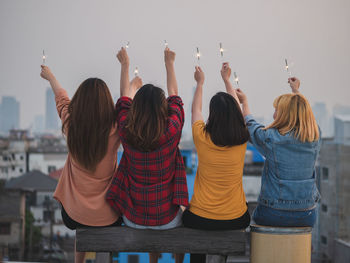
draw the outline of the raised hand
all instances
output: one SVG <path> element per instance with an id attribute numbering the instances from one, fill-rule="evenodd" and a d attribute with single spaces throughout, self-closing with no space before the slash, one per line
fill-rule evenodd
<path id="1" fill-rule="evenodd" d="M 139 76 L 135 76 L 130 83 L 130 86 L 133 91 L 135 91 L 142 87 L 143 83 L 141 78 Z"/>
<path id="2" fill-rule="evenodd" d="M 300 84 L 300 80 L 298 78 L 294 77 L 288 79 L 288 83 L 289 83 L 293 93 L 299 93 Z"/>
<path id="3" fill-rule="evenodd" d="M 244 92 L 240 89 L 237 89 L 235 90 L 238 98 L 240 102 L 240 103 L 244 104 L 247 103 L 247 97 Z"/>
<path id="4" fill-rule="evenodd" d="M 123 47 L 122 47 L 117 54 L 117 57 L 122 66 L 129 66 L 129 59 L 126 49 Z"/>
<path id="5" fill-rule="evenodd" d="M 222 64 L 221 73 L 221 75 L 224 82 L 225 80 L 225 82 L 230 80 L 231 74 L 231 67 L 230 69 L 229 64 L 230 63 L 226 62 Z"/>
<path id="6" fill-rule="evenodd" d="M 197 83 L 197 85 L 203 85 L 205 78 L 204 72 L 202 71 L 201 67 L 197 66 L 195 67 L 194 78 Z"/>
<path id="7" fill-rule="evenodd" d="M 164 51 L 164 55 L 165 65 L 168 66 L 173 65 L 175 60 L 176 53 L 168 48 L 167 46 Z"/>
<path id="8" fill-rule="evenodd" d="M 48 66 L 42 65 L 41 66 L 41 71 L 40 75 L 42 78 L 47 80 L 50 81 L 54 80 L 55 78 L 54 74 L 53 74 Z"/>

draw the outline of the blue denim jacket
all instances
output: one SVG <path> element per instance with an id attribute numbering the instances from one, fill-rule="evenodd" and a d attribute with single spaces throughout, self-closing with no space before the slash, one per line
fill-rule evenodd
<path id="1" fill-rule="evenodd" d="M 317 203 L 320 199 L 320 195 L 316 186 L 316 178 L 315 165 L 320 149 L 321 143 L 321 139 L 312 143 L 307 142 L 303 143 L 294 138 L 293 134 L 289 133 L 283 136 L 275 129 L 263 130 L 264 126 L 256 122 L 252 116 L 248 115 L 245 119 L 250 135 L 252 143 L 265 158 L 265 162 L 262 176 L 261 191 L 258 199 L 258 203 L 275 209 L 296 211 L 309 210 L 315 208 Z"/>

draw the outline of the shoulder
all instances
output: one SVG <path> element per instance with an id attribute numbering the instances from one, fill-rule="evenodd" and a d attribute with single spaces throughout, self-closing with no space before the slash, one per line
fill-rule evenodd
<path id="1" fill-rule="evenodd" d="M 173 105 L 174 105 L 174 104 L 182 107 L 183 105 L 183 104 L 182 100 L 180 96 L 172 95 L 173 96 L 169 96 L 167 99 L 168 104 Z"/>

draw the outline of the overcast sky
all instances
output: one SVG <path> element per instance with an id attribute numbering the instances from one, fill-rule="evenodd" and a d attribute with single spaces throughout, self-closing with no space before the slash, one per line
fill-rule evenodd
<path id="1" fill-rule="evenodd" d="M 219 74 L 221 59 L 219 53 L 219 41 L 225 49 L 225 58 L 239 75 L 241 88 L 246 91 L 253 112 L 258 116 L 269 115 L 273 113 L 272 102 L 279 94 L 289 92 L 287 81 L 288 76 L 284 68 L 284 57 L 289 59 L 292 73 L 302 80 L 301 90 L 309 99 L 312 104 L 317 101 L 325 101 L 329 109 L 336 104 L 350 105 L 349 77 L 350 69 L 350 0 L 229 0 L 225 1 L 185 0 L 122 1 L 114 0 L 89 1 L 85 0 L 27 0 L 0 0 L 0 96 L 9 95 L 17 97 L 21 104 L 21 128 L 29 127 L 35 115 L 44 114 L 45 104 L 45 89 L 49 84 L 39 77 L 43 48 L 47 56 L 47 62 L 62 85 L 71 96 L 83 80 L 89 77 L 99 77 L 106 81 L 115 97 L 119 95 L 119 78 L 120 67 L 115 58 L 116 51 L 129 40 L 130 43 L 129 53 L 132 71 L 136 65 L 145 83 L 149 82 L 165 87 L 165 72 L 163 60 L 164 38 L 168 41 L 170 48 L 175 50 L 177 55 L 175 64 L 180 94 L 184 101 L 187 114 L 192 100 L 192 91 L 194 86 L 193 71 L 196 63 L 195 54 L 195 46 L 199 47 L 202 54 L 201 65 L 206 74 L 203 106 L 206 114 L 211 95 L 225 88 Z M 190 120 L 189 113 L 186 120 Z"/>

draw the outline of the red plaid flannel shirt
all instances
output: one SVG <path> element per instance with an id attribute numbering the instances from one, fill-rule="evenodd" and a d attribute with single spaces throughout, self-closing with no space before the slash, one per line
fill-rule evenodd
<path id="1" fill-rule="evenodd" d="M 109 204 L 119 213 L 124 215 L 131 221 L 140 225 L 154 226 L 166 224 L 173 220 L 177 213 L 180 205 L 188 206 L 188 196 L 185 167 L 178 147 L 184 122 L 184 113 L 182 99 L 178 96 L 171 96 L 167 98 L 169 113 L 166 130 L 164 134 L 159 141 L 159 148 L 151 152 L 142 152 L 135 149 L 126 143 L 125 138 L 125 130 L 126 118 L 132 104 L 132 100 L 127 97 L 121 97 L 116 104 L 118 131 L 124 150 L 121 160 L 106 197 Z"/>

